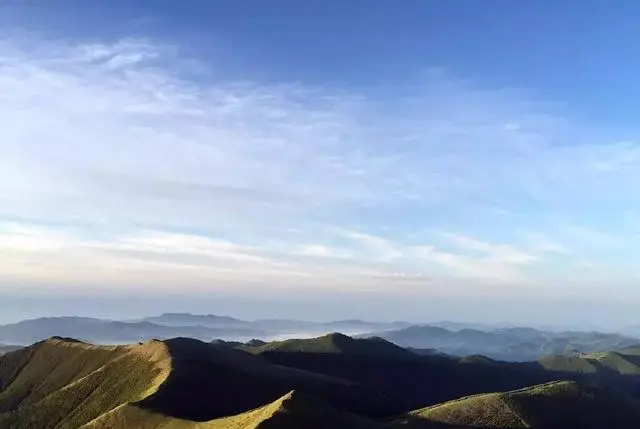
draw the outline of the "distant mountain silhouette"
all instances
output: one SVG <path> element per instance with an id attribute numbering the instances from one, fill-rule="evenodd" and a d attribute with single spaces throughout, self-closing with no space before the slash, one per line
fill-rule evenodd
<path id="1" fill-rule="evenodd" d="M 202 326 L 165 326 L 143 321 L 139 322 L 125 322 L 79 317 L 53 317 L 27 320 L 12 324 L 0 325 L 0 341 L 7 343 L 20 344 L 27 344 L 54 336 L 72 337 L 91 342 L 106 343 L 123 343 L 141 341 L 156 338 L 161 339 L 179 336 L 186 336 L 210 341 L 216 338 L 236 338 L 240 337 L 251 338 L 263 336 L 267 333 L 251 329 L 235 328 L 213 328 Z"/>
<path id="2" fill-rule="evenodd" d="M 371 322 L 356 319 L 321 322 L 313 322 L 288 319 L 262 319 L 251 321 L 242 320 L 226 316 L 208 315 L 196 315 L 188 313 L 166 313 L 159 316 L 148 317 L 141 320 L 157 324 L 171 326 L 189 326 L 198 325 L 219 328 L 236 328 L 253 329 L 274 334 L 309 333 L 325 333 L 337 331 L 343 332 L 362 333 L 377 330 L 383 331 L 404 328 L 412 325 L 406 322 L 393 322 L 389 323 Z"/>
<path id="3" fill-rule="evenodd" d="M 482 354 L 496 359 L 512 361 L 521 361 L 534 360 L 542 356 L 566 353 L 576 350 L 585 353 L 612 350 L 638 344 L 639 340 L 635 338 L 613 333 L 561 331 L 557 332 L 541 331 L 531 328 L 522 327 L 504 328 L 489 331 L 470 329 L 451 330 L 434 326 L 413 326 L 398 330 L 374 333 L 370 335 L 380 336 L 401 346 L 417 349 L 434 349 L 444 353 L 460 356 L 472 354 Z"/>
<path id="4" fill-rule="evenodd" d="M 14 345 L 0 344 L 0 355 L 5 353 L 17 350 L 23 347 L 21 346 Z"/>

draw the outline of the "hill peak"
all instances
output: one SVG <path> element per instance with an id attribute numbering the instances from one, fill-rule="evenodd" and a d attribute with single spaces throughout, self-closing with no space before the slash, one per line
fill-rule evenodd
<path id="1" fill-rule="evenodd" d="M 269 353 L 299 353 L 322 354 L 342 354 L 375 357 L 375 358 L 396 357 L 417 357 L 414 353 L 379 337 L 363 338 L 354 338 L 341 333 L 335 332 L 318 337 L 306 339 L 292 339 L 281 341 L 276 341 L 256 346 L 247 345 L 241 348 L 252 353 L 258 354 Z"/>
<path id="2" fill-rule="evenodd" d="M 72 348 L 91 349 L 104 348 L 105 350 L 110 348 L 110 346 L 100 346 L 96 345 L 73 338 L 69 337 L 57 336 L 53 336 L 48 338 L 41 341 L 37 342 L 30 346 L 26 347 L 27 348 L 55 347 L 60 348 Z"/>
<path id="3" fill-rule="evenodd" d="M 316 338 L 324 338 L 328 339 L 332 341 L 349 341 L 354 340 L 353 338 L 342 333 L 338 332 L 333 332 Z"/>
<path id="4" fill-rule="evenodd" d="M 44 342 L 64 343 L 83 344 L 87 344 L 86 342 L 73 338 L 69 337 L 57 336 L 53 336 L 46 339 L 45 338 Z"/>

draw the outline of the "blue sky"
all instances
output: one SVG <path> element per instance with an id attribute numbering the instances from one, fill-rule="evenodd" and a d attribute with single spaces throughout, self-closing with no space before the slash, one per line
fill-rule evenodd
<path id="1" fill-rule="evenodd" d="M 174 1 L 8 1 L 0 10 L 0 151 L 0 292 L 12 317 L 73 312 L 66 299 L 86 315 L 130 317 L 136 309 L 122 310 L 123 298 L 147 299 L 143 312 L 187 310 L 266 317 L 405 319 L 622 324 L 634 322 L 628 303 L 640 304 L 634 253 L 640 238 L 640 194 L 633 185 L 640 179 L 637 110 L 639 62 L 632 50 L 640 32 L 634 22 L 640 7 L 635 1 L 618 1 L 614 8 L 602 1 L 522 2 L 350 1 L 190 2 L 180 8 Z"/>

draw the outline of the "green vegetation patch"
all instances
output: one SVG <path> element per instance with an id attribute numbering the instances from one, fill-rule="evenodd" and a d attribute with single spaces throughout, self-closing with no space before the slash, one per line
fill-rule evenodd
<path id="1" fill-rule="evenodd" d="M 166 371 L 144 348 L 161 346 L 143 346 L 100 347 L 77 342 L 54 339 L 39 343 L 31 347 L 0 358 L 0 366 L 8 377 L 0 394 L 0 427 L 7 427 L 24 429 L 75 428 L 120 405 L 141 400 L 158 384 Z"/>

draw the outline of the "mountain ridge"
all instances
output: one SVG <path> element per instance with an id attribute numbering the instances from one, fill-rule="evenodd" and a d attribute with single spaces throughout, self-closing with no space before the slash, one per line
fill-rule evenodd
<path id="1" fill-rule="evenodd" d="M 605 428 L 608 422 L 620 423 L 619 417 L 631 418 L 640 425 L 638 382 L 626 371 L 613 380 L 608 373 L 596 374 L 598 379 L 577 372 L 549 371 L 536 362 L 514 363 L 495 361 L 482 356 L 455 357 L 432 355 L 421 356 L 378 338 L 364 339 L 334 333 L 310 339 L 257 344 L 251 354 L 235 343 L 209 343 L 182 337 L 124 345 L 97 345 L 61 336 L 55 336 L 0 357 L 0 426 L 15 429 L 238 429 L 247 428 L 264 429 L 393 428 L 480 427 L 538 427 L 553 428 L 555 424 L 577 422 L 584 426 L 588 416 Z M 578 414 L 563 410 L 564 405 L 580 409 Z M 588 357 L 607 359 L 607 353 Z M 629 379 L 628 387 L 617 382 Z M 607 417 L 608 409 L 617 414 Z"/>

